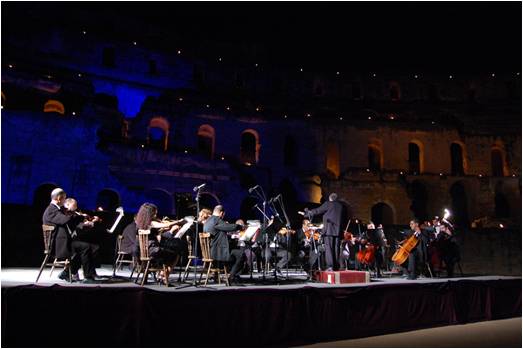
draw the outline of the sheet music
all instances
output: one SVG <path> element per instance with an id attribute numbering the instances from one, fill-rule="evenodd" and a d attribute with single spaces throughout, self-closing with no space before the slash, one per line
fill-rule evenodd
<path id="1" fill-rule="evenodd" d="M 183 236 L 190 228 L 194 222 L 193 220 L 193 222 L 189 222 L 183 225 L 178 231 L 175 236 L 175 238 L 179 238 L 183 237 Z"/>
<path id="2" fill-rule="evenodd" d="M 113 225 L 110 229 L 107 229 L 107 232 L 112 233 L 114 233 L 114 231 L 119 223 L 123 217 L 124 215 L 124 211 L 122 207 L 119 207 L 115 210 L 120 213 L 119 214 L 115 221 Z"/>
<path id="3" fill-rule="evenodd" d="M 244 234 L 239 239 L 239 241 L 244 241 L 251 240 L 254 235 L 260 230 L 260 227 L 258 226 L 249 226 L 246 230 Z"/>

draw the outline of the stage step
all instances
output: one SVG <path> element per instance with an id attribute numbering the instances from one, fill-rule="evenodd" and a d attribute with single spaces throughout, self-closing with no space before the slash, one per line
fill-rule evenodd
<path id="1" fill-rule="evenodd" d="M 361 271 L 347 270 L 345 271 L 317 271 L 314 276 L 314 279 L 317 281 L 332 284 L 339 284 L 362 283 L 366 283 L 370 282 L 370 273 L 366 271 Z"/>

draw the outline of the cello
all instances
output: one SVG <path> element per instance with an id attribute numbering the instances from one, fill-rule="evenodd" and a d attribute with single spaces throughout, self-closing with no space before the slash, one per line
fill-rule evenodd
<path id="1" fill-rule="evenodd" d="M 396 265 L 400 265 L 402 264 L 407 260 L 410 253 L 415 247 L 419 241 L 418 237 L 414 234 L 408 238 L 404 241 L 402 245 L 400 245 L 394 254 L 391 259 Z"/>

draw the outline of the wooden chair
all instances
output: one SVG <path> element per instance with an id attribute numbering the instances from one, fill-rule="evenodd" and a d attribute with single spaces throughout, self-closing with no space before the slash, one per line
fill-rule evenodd
<path id="1" fill-rule="evenodd" d="M 213 269 L 213 264 L 216 262 L 211 258 L 210 247 L 210 233 L 200 233 L 199 235 L 201 250 L 202 248 L 202 255 L 203 267 L 202 271 L 200 275 L 200 282 L 204 271 L 207 266 L 206 278 L 204 285 L 206 286 L 208 281 L 209 275 L 211 271 L 217 274 L 218 283 L 221 284 L 221 276 L 222 268 L 220 268 L 216 265 Z M 228 275 L 226 266 L 224 264 L 223 269 L 223 273 L 225 277 L 225 282 L 227 286 L 229 286 Z"/>
<path id="2" fill-rule="evenodd" d="M 195 258 L 197 257 L 193 255 L 192 239 L 188 234 L 186 237 L 188 245 L 188 259 L 184 272 L 183 278 L 182 279 L 182 283 L 186 279 L 189 273 L 189 269 L 191 264 Z"/>
<path id="3" fill-rule="evenodd" d="M 113 269 L 113 273 L 122 268 L 122 264 L 128 264 L 133 266 L 134 268 L 135 263 L 135 259 L 132 253 L 128 253 L 121 250 L 121 243 L 123 238 L 122 234 L 117 237 L 117 255 Z M 131 278 L 134 271 L 133 267 L 133 271 L 131 274 Z M 131 259 L 128 258 L 130 257 Z"/>
<path id="4" fill-rule="evenodd" d="M 42 227 L 44 243 L 44 254 L 45 256 L 40 268 L 37 278 L 35 282 L 36 283 L 38 282 L 43 270 L 46 266 L 52 266 L 50 274 L 51 277 L 55 267 L 64 267 L 64 271 L 67 268 L 69 272 L 69 282 L 72 282 L 72 278 L 70 261 L 67 257 L 64 261 L 59 261 L 56 257 L 52 263 L 48 263 L 52 249 L 53 245 L 52 238 L 53 231 L 55 230 L 55 226 L 51 225 L 47 225 L 43 224 Z"/>
<path id="5" fill-rule="evenodd" d="M 141 286 L 143 286 L 148 277 L 149 273 L 153 272 L 156 280 L 156 272 L 163 271 L 164 275 L 164 281 L 166 286 L 168 286 L 168 279 L 169 275 L 167 265 L 163 264 L 159 267 L 151 266 L 152 257 L 149 256 L 148 239 L 149 241 L 150 230 L 142 230 L 138 230 L 138 235 L 140 251 L 140 263 L 136 280 L 138 280 L 141 273 L 143 273 L 143 277 L 141 282 Z"/>

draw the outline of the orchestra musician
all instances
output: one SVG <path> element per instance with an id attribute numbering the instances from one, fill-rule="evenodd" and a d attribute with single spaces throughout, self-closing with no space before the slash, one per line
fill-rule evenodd
<path id="1" fill-rule="evenodd" d="M 460 258 L 460 254 L 459 247 L 457 243 L 453 232 L 453 228 L 452 224 L 444 219 L 441 223 L 438 221 L 434 222 L 436 233 L 434 242 L 439 250 L 440 256 L 444 263 L 447 274 L 446 276 L 450 278 L 454 276 L 454 270 L 455 264 L 459 262 Z"/>
<path id="2" fill-rule="evenodd" d="M 77 201 L 72 198 L 67 198 L 64 203 L 64 208 L 66 209 L 66 213 L 74 217 L 65 225 L 71 238 L 71 248 L 76 254 L 72 261 L 71 268 L 73 274 L 76 274 L 79 268 L 78 258 L 80 259 L 84 275 L 83 283 L 95 283 L 97 275 L 95 267 L 95 261 L 97 257 L 99 249 L 99 245 L 84 240 L 85 235 L 81 232 L 89 232 L 93 230 L 94 224 L 100 221 L 99 217 L 95 216 L 91 218 L 84 214 L 77 211 L 78 210 Z"/>
<path id="3" fill-rule="evenodd" d="M 318 259 L 318 253 L 319 255 L 318 246 L 314 243 L 320 243 L 310 240 L 314 238 L 314 233 L 309 233 L 309 237 L 306 236 L 306 232 L 312 232 L 309 228 L 311 224 L 310 219 L 303 219 L 302 226 L 298 229 L 297 234 L 299 246 L 298 247 L 299 252 L 297 253 L 302 261 L 302 265 L 305 272 L 310 273 L 313 269 Z"/>
<path id="4" fill-rule="evenodd" d="M 376 227 L 373 222 L 369 222 L 367 226 L 367 234 L 368 242 L 373 245 L 374 249 L 374 261 L 373 265 L 376 270 L 377 278 L 381 278 L 381 268 L 383 264 L 384 260 L 384 251 L 387 244 L 382 225 L 380 224 Z"/>
<path id="5" fill-rule="evenodd" d="M 67 224 L 71 221 L 78 222 L 82 220 L 79 216 L 74 216 L 65 212 L 64 205 L 67 195 L 63 189 L 59 188 L 55 188 L 51 193 L 51 201 L 49 205 L 45 210 L 42 218 L 43 224 L 56 226 L 51 237 L 51 241 L 53 246 L 51 252 L 56 258 L 61 259 L 71 258 L 73 255 L 73 251 L 79 254 L 83 254 L 88 253 L 89 245 L 76 241 L 72 241 L 72 238 L 67 229 Z M 80 267 L 76 261 L 71 261 L 71 271 L 74 276 L 71 276 L 73 281 L 78 281 L 77 272 Z M 66 267 L 58 276 L 61 280 L 68 280 L 70 275 Z"/>
<path id="6" fill-rule="evenodd" d="M 418 244 L 413 248 L 409 254 L 408 260 L 407 273 L 408 273 L 407 278 L 411 280 L 417 279 L 417 267 L 419 264 L 426 265 L 428 258 L 428 251 L 427 247 L 430 241 L 431 233 L 435 230 L 425 226 L 422 228 L 418 219 L 415 218 L 410 221 L 410 230 L 406 232 L 406 239 L 414 235 L 418 238 Z"/>
<path id="7" fill-rule="evenodd" d="M 266 259 L 269 263 L 273 261 L 273 256 L 280 260 L 275 264 L 274 275 L 283 276 L 281 270 L 286 267 L 293 254 L 289 250 L 291 242 L 291 231 L 286 229 L 283 223 L 276 221 L 272 217 L 265 231 L 269 238 L 269 244 L 266 246 L 264 251 Z"/>
<path id="8" fill-rule="evenodd" d="M 230 270 L 229 279 L 229 284 L 236 283 L 240 281 L 239 275 L 244 265 L 246 258 L 245 252 L 246 250 L 245 242 L 240 240 L 239 239 L 241 230 L 237 230 L 231 236 L 229 247 L 230 251 L 230 255 L 229 262 L 232 266 Z M 237 226 L 244 227 L 245 223 L 242 219 L 238 219 L 235 223 Z"/>
<path id="9" fill-rule="evenodd" d="M 141 205 L 136 217 L 136 226 L 138 230 L 150 230 L 148 244 L 149 256 L 159 263 L 168 265 L 172 265 L 176 259 L 176 257 L 180 252 L 180 242 L 175 239 L 171 234 L 180 226 L 173 227 L 181 222 L 179 221 L 175 221 L 163 222 L 157 219 L 157 214 L 158 210 L 155 204 L 149 203 L 145 203 Z M 166 233 L 160 233 L 160 229 L 171 229 Z M 139 244 L 137 239 L 136 245 Z"/>
<path id="10" fill-rule="evenodd" d="M 310 210 L 305 207 L 305 212 L 299 212 L 300 214 L 313 216 L 319 214 L 323 214 L 323 238 L 325 246 L 326 261 L 327 271 L 331 271 L 336 267 L 335 263 L 338 255 L 339 255 L 339 235 L 341 230 L 341 226 L 342 204 L 337 199 L 338 197 L 336 193 L 331 193 L 329 196 L 329 200 L 325 202 L 318 208 Z"/>
<path id="11" fill-rule="evenodd" d="M 236 224 L 230 224 L 223 220 L 225 213 L 224 209 L 222 205 L 218 205 L 214 207 L 212 214 L 205 222 L 203 232 L 209 233 L 211 237 L 210 246 L 211 258 L 219 264 L 223 265 L 229 262 L 231 254 L 230 254 L 228 238 L 228 233 L 243 229 L 243 226 Z"/>

